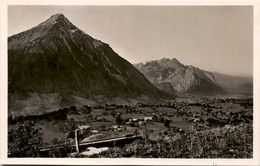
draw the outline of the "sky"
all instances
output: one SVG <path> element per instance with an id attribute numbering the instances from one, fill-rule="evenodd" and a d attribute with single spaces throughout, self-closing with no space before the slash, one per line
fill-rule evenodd
<path id="1" fill-rule="evenodd" d="M 170 58 L 175 58 L 185 65 L 191 65 L 208 71 L 237 76 L 253 76 L 253 8 L 249 6 L 31 6 L 22 5 L 24 6 L 8 6 L 8 37 L 31 28 L 46 20 L 52 15 L 58 13 L 63 13 L 73 24 L 86 33 L 95 38 L 110 45 L 113 50 L 131 63 L 137 63 L 160 59 L 165 57 Z"/>

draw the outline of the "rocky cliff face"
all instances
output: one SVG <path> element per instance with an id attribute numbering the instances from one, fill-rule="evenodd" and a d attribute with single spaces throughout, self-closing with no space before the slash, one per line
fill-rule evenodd
<path id="1" fill-rule="evenodd" d="M 75 26 L 62 14 L 57 14 L 52 16 L 47 20 L 37 26 L 8 38 L 8 78 L 9 104 L 16 99 L 12 96 L 22 95 L 26 96 L 29 93 L 36 93 L 43 94 L 58 93 L 63 101 L 71 100 L 69 96 L 79 96 L 84 98 L 93 99 L 97 96 L 103 95 L 107 98 L 119 97 L 122 98 L 133 98 L 144 95 L 153 98 L 173 98 L 174 96 L 166 93 L 158 89 L 147 80 L 134 66 L 124 59 L 119 56 L 109 45 L 91 37 Z"/>
<path id="2" fill-rule="evenodd" d="M 201 94 L 208 95 L 225 93 L 223 89 L 217 85 L 215 80 L 213 74 L 207 71 L 201 70 L 192 66 L 186 66 L 180 63 L 176 58 L 172 59 L 165 58 L 155 61 L 151 61 L 144 64 L 136 64 L 135 66 L 138 70 L 144 74 L 147 79 L 159 88 L 168 92 L 181 94 L 185 93 L 194 94 Z"/>

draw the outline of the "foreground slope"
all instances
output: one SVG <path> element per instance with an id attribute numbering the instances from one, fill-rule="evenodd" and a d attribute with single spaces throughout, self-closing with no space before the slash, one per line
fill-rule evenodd
<path id="1" fill-rule="evenodd" d="M 176 59 L 163 58 L 163 59 L 148 62 L 144 64 L 136 64 L 135 66 L 138 70 L 144 74 L 147 79 L 159 88 L 167 92 L 181 94 L 209 95 L 224 94 L 226 93 L 216 82 L 212 73 L 192 66 L 186 66 L 182 64 Z"/>
<path id="2" fill-rule="evenodd" d="M 71 96 L 77 96 L 85 99 L 89 99 L 100 102 L 105 99 L 117 97 L 122 99 L 135 98 L 141 96 L 145 96 L 149 98 L 173 98 L 174 96 L 166 93 L 158 89 L 147 80 L 134 66 L 114 52 L 109 45 L 93 38 L 82 31 L 75 26 L 62 14 L 57 14 L 50 17 L 49 19 L 35 27 L 28 30 L 12 36 L 8 38 L 8 80 L 9 102 L 9 109 L 16 105 L 20 109 L 17 105 L 17 99 L 24 99 L 28 98 L 28 94 L 49 94 L 56 95 L 53 100 L 57 100 L 62 104 L 73 104 L 75 99 Z M 41 95 L 31 96 L 33 99 L 38 97 L 42 99 Z"/>

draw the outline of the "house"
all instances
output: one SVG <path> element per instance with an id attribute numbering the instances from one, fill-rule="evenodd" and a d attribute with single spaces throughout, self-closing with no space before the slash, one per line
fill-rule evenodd
<path id="1" fill-rule="evenodd" d="M 118 130 L 118 131 L 122 130 L 123 126 L 124 125 L 112 125 L 111 128 L 113 131 Z"/>
<path id="2" fill-rule="evenodd" d="M 200 122 L 200 119 L 198 118 L 194 118 L 196 119 L 193 119 L 194 124 L 195 123 Z"/>
<path id="3" fill-rule="evenodd" d="M 152 121 L 153 117 L 144 117 L 144 121 L 147 122 L 148 121 Z"/>
<path id="4" fill-rule="evenodd" d="M 111 129 L 116 129 L 120 126 L 116 125 L 113 125 L 112 124 Z"/>
<path id="5" fill-rule="evenodd" d="M 194 114 L 193 117 L 195 118 L 199 118 L 200 116 L 200 114 Z"/>
<path id="6" fill-rule="evenodd" d="M 81 130 L 86 130 L 92 127 L 88 125 L 84 125 L 86 126 L 79 126 L 77 127 Z"/>
<path id="7" fill-rule="evenodd" d="M 118 131 L 122 131 L 124 129 L 122 128 L 117 128 Z"/>
<path id="8" fill-rule="evenodd" d="M 197 130 L 199 130 L 199 131 L 204 129 L 204 125 L 200 124 L 197 125 Z"/>
<path id="9" fill-rule="evenodd" d="M 137 118 L 133 118 L 132 121 L 133 122 L 138 122 L 138 119 Z"/>
<path id="10" fill-rule="evenodd" d="M 100 132 L 97 130 L 91 130 L 91 133 L 95 134 Z"/>
<path id="11" fill-rule="evenodd" d="M 138 124 L 140 125 L 144 125 L 146 123 L 143 121 L 139 121 Z"/>
<path id="12" fill-rule="evenodd" d="M 103 119 L 101 117 L 97 117 L 96 121 L 97 120 L 98 121 L 102 121 Z"/>
<path id="13" fill-rule="evenodd" d="M 117 109 L 117 108 L 116 104 L 112 104 L 110 105 L 106 104 L 105 106 L 105 110 L 112 110 Z"/>
<path id="14" fill-rule="evenodd" d="M 180 134 L 185 133 L 185 131 L 181 129 L 179 129 L 179 133 L 182 133 Z"/>

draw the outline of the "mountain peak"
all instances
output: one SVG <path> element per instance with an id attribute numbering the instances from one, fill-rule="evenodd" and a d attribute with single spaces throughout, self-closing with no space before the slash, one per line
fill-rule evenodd
<path id="1" fill-rule="evenodd" d="M 62 13 L 58 13 L 53 15 L 50 17 L 50 18 L 43 22 L 38 25 L 41 26 L 47 26 L 54 25 L 58 23 L 62 25 L 61 26 L 67 25 L 65 26 L 70 27 L 73 25 Z"/>
<path id="2" fill-rule="evenodd" d="M 155 60 L 160 63 L 161 62 L 168 62 L 172 60 L 169 58 L 164 57 L 158 60 Z"/>
<path id="3" fill-rule="evenodd" d="M 169 59 L 171 58 L 163 58 L 157 61 L 161 66 L 169 68 L 169 67 L 172 68 L 182 67 L 185 65 L 181 64 L 176 58 Z"/>
<path id="4" fill-rule="evenodd" d="M 53 15 L 50 17 L 55 17 L 55 18 L 59 17 L 63 17 L 65 16 L 61 13 L 58 13 Z"/>
<path id="5" fill-rule="evenodd" d="M 180 63 L 176 58 L 174 58 L 170 61 L 174 61 Z"/>
<path id="6" fill-rule="evenodd" d="M 172 59 L 164 57 L 164 58 L 157 60 L 160 62 L 173 62 L 180 63 L 176 58 L 172 58 Z"/>
<path id="7" fill-rule="evenodd" d="M 164 57 L 158 60 L 161 61 L 163 61 L 161 60 L 167 61 L 171 59 Z"/>
<path id="8" fill-rule="evenodd" d="M 71 23 L 62 13 L 58 13 L 51 16 L 50 18 L 36 26 L 28 30 L 12 36 L 8 38 L 9 44 L 8 42 L 8 47 L 9 49 L 14 48 L 21 48 L 26 46 L 30 46 L 30 51 L 35 50 L 33 49 L 31 50 L 31 46 L 36 45 L 36 41 L 40 42 L 42 40 L 37 40 L 40 39 L 45 38 L 46 35 L 49 35 L 53 37 L 55 35 L 62 34 L 62 35 L 66 34 L 71 35 L 72 32 L 75 32 L 79 30 L 76 26 Z"/>
<path id="9" fill-rule="evenodd" d="M 62 13 L 58 13 L 53 15 L 47 20 L 53 20 L 57 21 L 57 20 L 66 18 Z"/>

